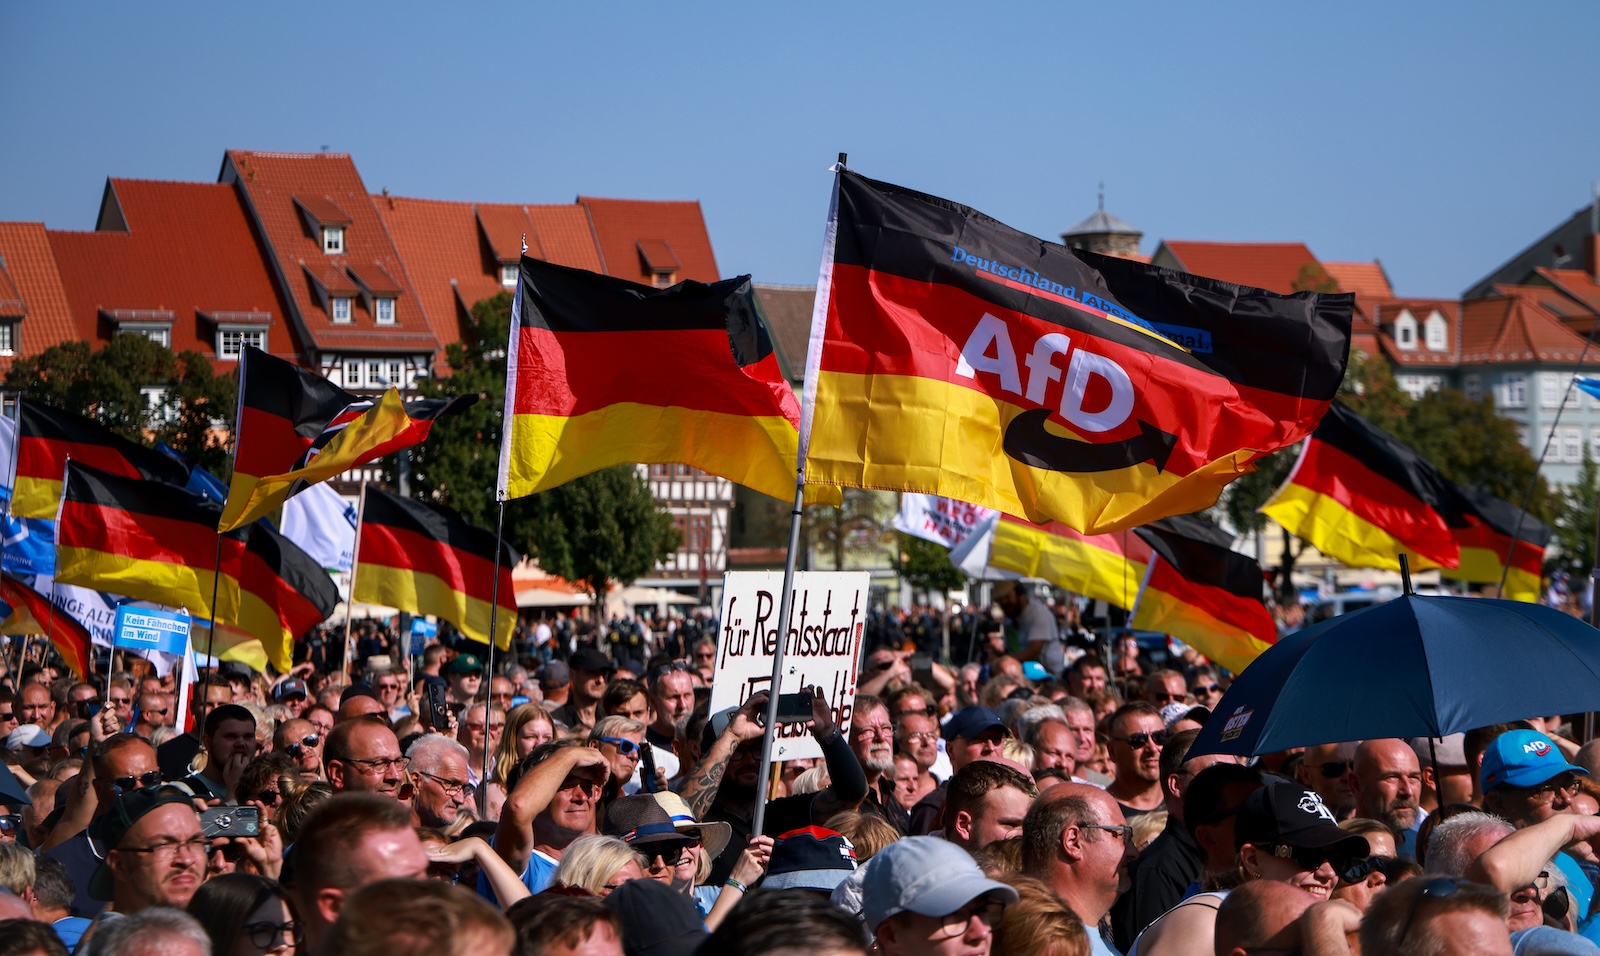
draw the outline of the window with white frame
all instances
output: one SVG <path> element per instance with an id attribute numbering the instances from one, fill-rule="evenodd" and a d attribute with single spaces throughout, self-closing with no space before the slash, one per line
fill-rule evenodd
<path id="1" fill-rule="evenodd" d="M 394 324 L 396 320 L 396 300 L 392 298 L 380 297 L 374 300 L 375 312 L 374 312 L 376 324 L 385 325 Z"/>
<path id="2" fill-rule="evenodd" d="M 387 364 L 387 368 L 386 373 L 390 384 L 395 387 L 403 389 L 409 386 L 404 376 L 404 363 L 397 360 L 390 360 Z"/>
<path id="3" fill-rule="evenodd" d="M 1545 409 L 1553 409 L 1559 407 L 1560 401 L 1561 377 L 1556 373 L 1542 371 L 1539 375 L 1540 397 L 1540 406 Z"/>
<path id="4" fill-rule="evenodd" d="M 384 375 L 383 362 L 376 360 L 368 360 L 366 373 L 368 388 L 389 387 L 395 383 L 386 380 Z"/>
<path id="5" fill-rule="evenodd" d="M 358 388 L 362 386 L 362 363 L 360 359 L 346 358 L 344 362 L 344 376 L 343 387 L 348 388 Z"/>
<path id="6" fill-rule="evenodd" d="M 149 420 L 151 424 L 175 422 L 181 413 L 177 403 L 168 401 L 166 388 L 158 386 L 147 386 L 140 389 L 141 393 L 145 398 L 149 412 Z"/>
<path id="7" fill-rule="evenodd" d="M 1446 321 L 1440 313 L 1436 311 L 1431 314 L 1424 324 L 1425 343 L 1428 350 L 1433 351 L 1445 351 L 1448 346 Z"/>
<path id="8" fill-rule="evenodd" d="M 506 288 L 514 288 L 518 282 L 519 268 L 517 264 L 502 264 L 500 267 L 500 281 L 502 286 Z"/>
<path id="9" fill-rule="evenodd" d="M 323 226 L 321 230 L 323 250 L 325 254 L 342 254 L 345 250 L 344 231 L 343 227 L 333 226 Z"/>
<path id="10" fill-rule="evenodd" d="M 1503 380 L 1503 398 L 1502 407 L 1511 408 L 1525 408 L 1527 403 L 1527 389 L 1526 376 L 1522 374 L 1507 374 Z"/>
<path id="11" fill-rule="evenodd" d="M 1398 346 L 1403 349 L 1410 350 L 1416 348 L 1416 321 L 1409 311 L 1403 311 L 1395 322 L 1395 339 Z"/>
<path id="12" fill-rule="evenodd" d="M 16 322 L 0 322 L 0 355 L 16 355 L 17 326 Z"/>
<path id="13" fill-rule="evenodd" d="M 1558 463 L 1561 459 L 1561 437 L 1559 433 L 1552 436 L 1548 430 L 1537 428 L 1533 430 L 1535 443 L 1534 450 L 1542 450 L 1542 462 L 1547 463 Z"/>
<path id="14" fill-rule="evenodd" d="M 1463 376 L 1463 391 L 1468 401 L 1477 402 L 1481 400 L 1483 393 L 1481 374 L 1474 373 Z"/>
<path id="15" fill-rule="evenodd" d="M 258 330 L 220 329 L 217 335 L 216 353 L 219 359 L 238 359 L 242 354 L 244 347 L 249 346 L 262 350 L 266 350 L 266 330 Z"/>
<path id="16" fill-rule="evenodd" d="M 331 299 L 331 320 L 336 323 L 348 323 L 352 321 L 352 300 L 348 297 L 336 296 Z"/>
<path id="17" fill-rule="evenodd" d="M 1578 463 L 1582 461 L 1583 449 L 1582 429 L 1578 426 L 1561 426 L 1558 430 L 1558 438 L 1561 451 L 1560 460 L 1565 463 Z"/>

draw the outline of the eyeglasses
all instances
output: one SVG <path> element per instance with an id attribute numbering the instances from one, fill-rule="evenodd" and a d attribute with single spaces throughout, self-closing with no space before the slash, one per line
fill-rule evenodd
<path id="1" fill-rule="evenodd" d="M 267 806 L 276 806 L 280 797 L 280 791 L 273 789 L 258 792 L 253 799 Z"/>
<path id="2" fill-rule="evenodd" d="M 119 847 L 114 849 L 118 852 L 149 854 L 159 863 L 167 863 L 174 859 L 180 851 L 190 851 L 202 857 L 208 855 L 210 848 L 210 840 L 203 836 L 197 836 L 184 841 L 167 841 L 143 847 Z"/>
<path id="3" fill-rule="evenodd" d="M 698 651 L 693 655 L 697 659 L 703 659 L 710 660 L 715 658 L 715 651 Z"/>
<path id="4" fill-rule="evenodd" d="M 1210 694 L 1221 690 L 1220 686 L 1215 683 L 1210 684 L 1196 685 L 1190 688 L 1191 695 L 1199 696 L 1203 694 Z"/>
<path id="5" fill-rule="evenodd" d="M 207 853 L 219 855 L 229 863 L 237 863 L 245 857 L 244 846 L 230 841 L 213 845 L 208 848 Z"/>
<path id="6" fill-rule="evenodd" d="M 931 732 L 913 732 L 905 735 L 905 739 L 909 741 L 931 742 L 937 740 L 938 734 Z"/>
<path id="7" fill-rule="evenodd" d="M 169 712 L 169 708 L 143 708 L 143 713 L 159 716 L 164 716 Z"/>
<path id="8" fill-rule="evenodd" d="M 1375 872 L 1380 873 L 1387 877 L 1392 873 L 1398 862 L 1397 858 L 1384 856 L 1371 856 L 1355 862 L 1341 871 L 1338 878 L 1345 883 L 1354 884 L 1365 880 L 1370 874 Z"/>
<path id="9" fill-rule="evenodd" d="M 269 948 L 286 933 L 297 948 L 304 944 L 304 924 L 296 919 L 281 924 L 267 921 L 244 924 L 242 928 L 249 936 L 251 943 L 256 947 L 262 949 Z"/>
<path id="10" fill-rule="evenodd" d="M 1104 825 L 1095 823 L 1083 822 L 1078 824 L 1080 829 L 1099 830 L 1110 832 L 1120 840 L 1127 840 L 1132 838 L 1133 827 L 1127 825 Z"/>
<path id="11" fill-rule="evenodd" d="M 1398 942 L 1398 947 L 1403 947 L 1423 899 L 1445 899 L 1455 894 L 1460 888 L 1461 884 L 1458 880 L 1448 877 L 1436 877 L 1425 884 L 1421 891 L 1412 899 Z"/>
<path id="12" fill-rule="evenodd" d="M 109 697 L 109 703 L 115 706 L 120 707 L 128 705 L 130 703 L 130 699 L 126 697 Z"/>
<path id="13" fill-rule="evenodd" d="M 863 739 L 873 738 L 882 741 L 893 741 L 893 727 L 885 726 L 877 727 L 859 726 L 852 729 L 853 735 Z"/>
<path id="14" fill-rule="evenodd" d="M 1345 776 L 1351 767 L 1350 761 L 1331 761 L 1322 763 L 1319 769 L 1323 777 L 1331 779 Z"/>
<path id="15" fill-rule="evenodd" d="M 1181 693 L 1157 693 L 1152 695 L 1155 703 L 1163 703 L 1184 702 L 1188 694 L 1180 692 Z"/>
<path id="16" fill-rule="evenodd" d="M 641 750 L 641 745 L 631 740 L 625 738 L 607 737 L 602 737 L 598 739 L 602 742 L 611 744 L 616 747 L 618 753 L 624 756 L 630 756 Z"/>
<path id="17" fill-rule="evenodd" d="M 939 938 L 953 938 L 963 934 L 975 915 L 984 925 L 992 927 L 1003 915 L 1005 907 L 1001 902 L 989 900 L 980 900 L 942 918 Z"/>
<path id="18" fill-rule="evenodd" d="M 475 732 L 482 732 L 487 726 L 490 731 L 500 731 L 504 729 L 504 723 L 486 724 L 482 722 L 466 722 L 465 727 Z"/>
<path id="19" fill-rule="evenodd" d="M 410 758 L 403 756 L 398 757 L 363 759 L 344 757 L 328 757 L 330 761 L 335 760 L 357 765 L 365 771 L 380 773 L 396 770 L 404 772 L 409 764 Z"/>
<path id="20" fill-rule="evenodd" d="M 1158 747 L 1165 746 L 1168 736 L 1164 729 L 1151 732 L 1138 732 L 1125 737 L 1114 737 L 1110 739 L 1127 743 L 1131 748 L 1136 750 L 1144 748 L 1146 744 L 1152 742 Z"/>
<path id="21" fill-rule="evenodd" d="M 112 790 L 118 796 L 135 789 L 142 789 L 157 786 L 162 782 L 162 775 L 160 769 L 150 771 L 138 776 L 126 776 L 115 778 L 111 781 Z"/>
<path id="22" fill-rule="evenodd" d="M 1570 797 L 1580 789 L 1580 785 L 1576 777 L 1572 775 L 1561 775 L 1536 786 L 1526 787 L 1519 787 L 1508 785 L 1502 785 L 1502 789 L 1514 792 L 1527 797 L 1540 798 L 1546 795 L 1554 795 L 1558 790 Z"/>
<path id="23" fill-rule="evenodd" d="M 420 775 L 432 780 L 449 796 L 469 799 L 473 797 L 475 790 L 475 785 L 470 782 L 450 780 L 425 771 L 417 771 Z"/>

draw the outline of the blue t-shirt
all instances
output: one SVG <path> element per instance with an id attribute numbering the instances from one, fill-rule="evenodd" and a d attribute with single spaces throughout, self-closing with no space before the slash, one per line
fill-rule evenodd
<path id="1" fill-rule="evenodd" d="M 558 861 L 535 849 L 530 851 L 529 864 L 519 876 L 532 894 L 538 894 L 550 886 Z M 498 907 L 501 905 L 484 874 L 480 872 L 477 884 L 477 891 L 479 895 Z"/>

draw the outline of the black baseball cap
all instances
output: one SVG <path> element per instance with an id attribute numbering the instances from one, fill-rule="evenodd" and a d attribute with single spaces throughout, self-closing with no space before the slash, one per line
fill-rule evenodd
<path id="1" fill-rule="evenodd" d="M 614 672 L 617 668 L 617 664 L 600 650 L 590 647 L 581 647 L 568 658 L 568 666 L 574 670 L 581 670 L 589 672 Z"/>
<path id="2" fill-rule="evenodd" d="M 1235 815 L 1235 843 L 1237 848 L 1249 844 L 1277 844 L 1316 849 L 1326 849 L 1334 854 L 1363 859 L 1371 853 L 1367 838 L 1339 828 L 1334 815 L 1315 792 L 1283 778 L 1271 778 L 1260 788 L 1247 795 Z"/>
<path id="3" fill-rule="evenodd" d="M 975 739 L 991 729 L 998 728 L 1010 735 L 1009 730 L 1004 722 L 995 711 L 985 707 L 974 705 L 956 712 L 943 728 L 943 737 L 948 742 L 958 738 Z"/>

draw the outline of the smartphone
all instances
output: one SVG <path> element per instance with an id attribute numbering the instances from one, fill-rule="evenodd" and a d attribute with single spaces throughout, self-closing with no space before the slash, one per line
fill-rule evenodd
<path id="1" fill-rule="evenodd" d="M 426 714 L 430 729 L 442 733 L 448 731 L 450 713 L 446 697 L 446 687 L 430 682 L 425 687 L 427 712 Z"/>
<path id="2" fill-rule="evenodd" d="M 260 809 L 252 806 L 221 806 L 204 810 L 201 815 L 202 830 L 205 837 L 229 836 L 244 837 L 255 837 L 260 835 Z"/>
<path id="3" fill-rule="evenodd" d="M 777 723 L 798 723 L 813 720 L 813 695 L 809 690 L 792 694 L 779 694 L 777 718 Z"/>
<path id="4" fill-rule="evenodd" d="M 655 792 L 657 785 L 657 770 L 654 758 L 652 745 L 646 741 L 640 749 L 640 793 L 650 793 Z"/>

